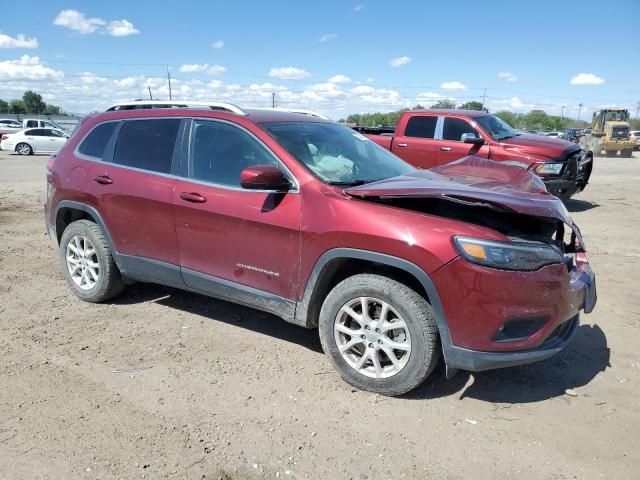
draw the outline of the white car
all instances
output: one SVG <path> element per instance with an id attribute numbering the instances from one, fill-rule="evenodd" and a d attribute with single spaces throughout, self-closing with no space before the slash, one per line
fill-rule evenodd
<path id="1" fill-rule="evenodd" d="M 0 135 L 8 133 L 15 133 L 23 129 L 23 127 L 20 122 L 12 119 L 0 119 Z"/>
<path id="2" fill-rule="evenodd" d="M 563 134 L 563 132 L 546 132 L 542 135 L 554 138 L 561 138 L 561 137 Z"/>
<path id="3" fill-rule="evenodd" d="M 630 134 L 631 135 L 634 137 L 635 137 L 636 145 L 636 150 L 640 150 L 640 130 L 636 130 L 638 131 L 631 131 Z"/>
<path id="4" fill-rule="evenodd" d="M 21 155 L 30 155 L 34 153 L 57 153 L 65 144 L 70 135 L 58 129 L 42 128 L 35 128 L 21 131 L 14 134 L 3 134 L 1 137 L 0 146 L 1 150 L 14 151 Z"/>

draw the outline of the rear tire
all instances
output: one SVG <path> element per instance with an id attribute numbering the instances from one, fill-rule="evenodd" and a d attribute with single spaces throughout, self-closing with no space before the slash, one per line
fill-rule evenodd
<path id="1" fill-rule="evenodd" d="M 319 321 L 319 333 L 323 349 L 342 378 L 348 383 L 359 389 L 390 396 L 398 396 L 410 391 L 422 383 L 437 365 L 440 355 L 438 331 L 431 306 L 421 294 L 404 284 L 383 276 L 371 274 L 359 274 L 348 278 L 337 285 L 327 296 L 322 306 Z"/>
<path id="2" fill-rule="evenodd" d="M 606 150 L 605 153 L 606 157 L 610 157 L 611 158 L 616 156 L 617 152 L 618 151 Z"/>
<path id="3" fill-rule="evenodd" d="M 125 285 L 120 273 L 114 260 L 107 241 L 100 227 L 91 221 L 85 220 L 78 220 L 70 224 L 63 232 L 60 243 L 60 257 L 61 267 L 67 283 L 74 293 L 81 299 L 88 302 L 97 303 L 106 301 L 121 293 Z"/>
<path id="4" fill-rule="evenodd" d="M 622 151 L 621 152 L 621 157 L 628 158 L 632 157 L 633 150 L 631 149 L 626 149 Z"/>
<path id="5" fill-rule="evenodd" d="M 20 155 L 31 155 L 33 154 L 33 150 L 31 146 L 26 143 L 20 143 L 16 146 L 15 151 Z"/>

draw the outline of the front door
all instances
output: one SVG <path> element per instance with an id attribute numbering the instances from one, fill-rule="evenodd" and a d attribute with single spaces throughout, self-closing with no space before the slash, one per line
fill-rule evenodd
<path id="1" fill-rule="evenodd" d="M 301 198 L 297 191 L 285 192 L 244 190 L 240 184 L 240 173 L 245 167 L 268 164 L 284 168 L 272 153 L 255 137 L 243 128 L 228 122 L 196 119 L 192 121 L 187 178 L 177 180 L 174 198 L 176 226 L 183 277 L 187 286 L 204 291 L 208 282 L 228 281 L 233 286 L 248 286 L 292 300 L 296 296 L 299 271 Z"/>
<path id="2" fill-rule="evenodd" d="M 453 117 L 445 117 L 442 132 L 442 139 L 438 141 L 437 156 L 436 165 L 441 165 L 446 164 L 467 156 L 472 155 L 479 156 L 485 158 L 489 158 L 489 149 L 488 145 L 480 145 L 461 142 L 461 136 L 465 133 L 474 133 L 478 138 L 482 135 L 465 119 Z"/>

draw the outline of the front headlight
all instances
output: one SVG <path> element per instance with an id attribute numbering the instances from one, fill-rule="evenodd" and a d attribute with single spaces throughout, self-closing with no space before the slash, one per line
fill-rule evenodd
<path id="1" fill-rule="evenodd" d="M 539 165 L 535 168 L 535 172 L 539 174 L 551 174 L 558 175 L 561 171 L 564 164 L 562 163 L 544 163 Z"/>
<path id="2" fill-rule="evenodd" d="M 541 243 L 513 242 L 501 242 L 462 237 L 454 237 L 454 241 L 459 252 L 466 260 L 476 264 L 488 267 L 506 270 L 529 271 L 537 270 L 543 266 L 563 262 L 563 257 L 561 253 L 552 247 Z"/>

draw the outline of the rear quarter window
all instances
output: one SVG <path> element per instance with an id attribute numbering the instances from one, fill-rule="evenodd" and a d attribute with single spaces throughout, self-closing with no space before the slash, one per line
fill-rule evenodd
<path id="1" fill-rule="evenodd" d="M 435 135 L 435 131 L 437 122 L 437 116 L 414 116 L 409 119 L 406 127 L 405 136 L 412 137 L 433 139 Z"/>
<path id="2" fill-rule="evenodd" d="M 78 152 L 83 155 L 98 159 L 103 159 L 106 148 L 119 122 L 108 122 L 99 125 L 92 129 L 79 145 Z"/>

